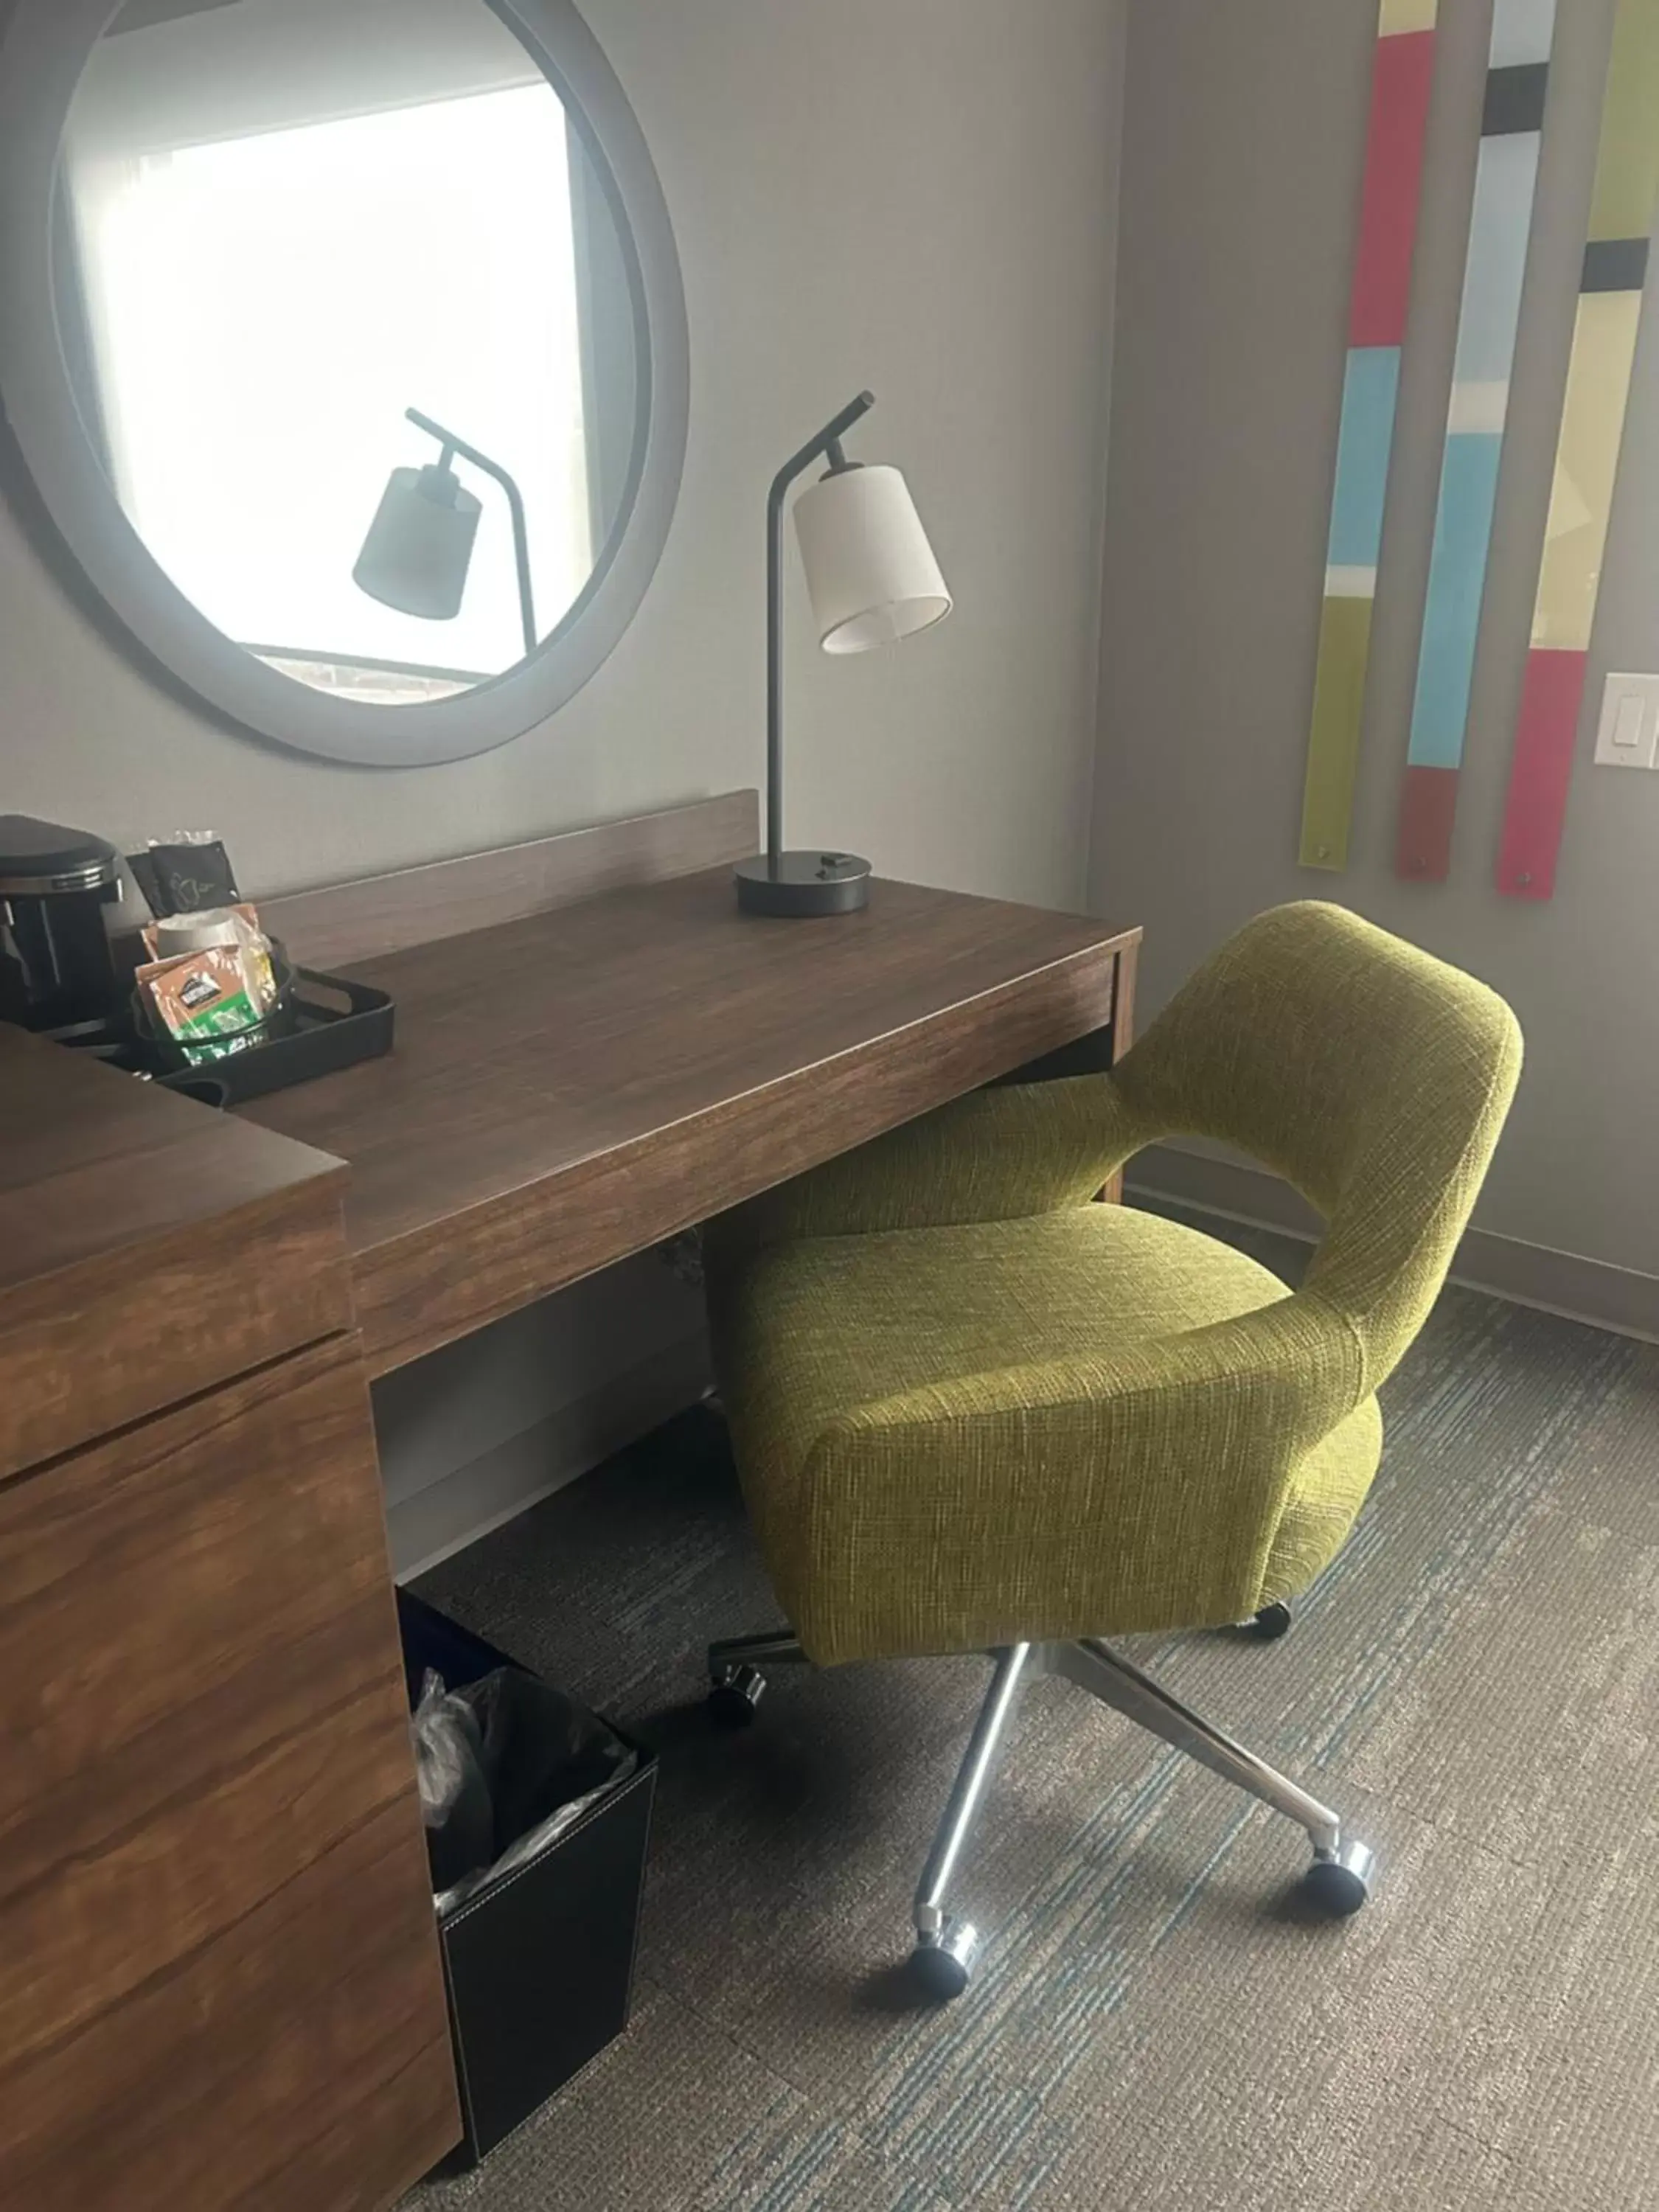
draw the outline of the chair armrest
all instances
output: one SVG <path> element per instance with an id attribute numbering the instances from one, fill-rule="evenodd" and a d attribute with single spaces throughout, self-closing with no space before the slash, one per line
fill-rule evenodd
<path id="1" fill-rule="evenodd" d="M 917 1525 L 927 1527 L 933 1564 L 933 1638 L 918 1650 L 1226 1622 L 1254 1613 L 1294 1468 L 1302 1454 L 1352 1413 L 1364 1396 L 1362 1347 L 1350 1322 L 1315 1293 L 1302 1292 L 1224 1323 L 1092 1355 L 968 1376 L 867 1404 L 840 1418 L 816 1440 L 800 1486 L 808 1553 L 834 1563 L 840 1609 L 821 1634 L 813 1620 L 802 1632 L 815 1657 L 856 1656 L 868 1628 L 857 1620 L 862 1591 L 889 1609 L 876 1644 L 891 1646 L 890 1594 L 883 1600 L 883 1558 L 913 1551 Z M 859 1505 L 850 1524 L 844 1501 L 856 1470 Z M 942 1590 L 947 1635 L 937 1638 Z"/>
<path id="2" fill-rule="evenodd" d="M 989 1089 L 971 1093 L 752 1200 L 709 1226 L 717 1249 L 746 1251 L 805 1237 L 851 1235 L 1028 1216 L 1090 1201 L 1121 1163 L 1147 1139 L 1109 1076 L 1096 1074 Z"/>

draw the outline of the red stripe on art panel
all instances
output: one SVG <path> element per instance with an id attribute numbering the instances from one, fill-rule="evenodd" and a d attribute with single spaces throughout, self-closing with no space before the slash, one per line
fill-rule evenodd
<path id="1" fill-rule="evenodd" d="M 1402 346 L 1406 332 L 1413 260 L 1422 190 L 1424 155 L 1435 58 L 1435 33 L 1426 31 L 1381 38 L 1376 44 L 1361 227 L 1351 311 L 1351 347 Z"/>
<path id="2" fill-rule="evenodd" d="M 1457 769 L 1408 766 L 1404 777 L 1395 869 L 1400 876 L 1419 881 L 1445 881 L 1449 872 L 1452 838 L 1461 772 Z"/>
<path id="3" fill-rule="evenodd" d="M 1547 901 L 1553 894 L 1587 676 L 1588 653 L 1576 650 L 1534 649 L 1528 657 L 1497 873 L 1498 889 L 1510 896 Z"/>

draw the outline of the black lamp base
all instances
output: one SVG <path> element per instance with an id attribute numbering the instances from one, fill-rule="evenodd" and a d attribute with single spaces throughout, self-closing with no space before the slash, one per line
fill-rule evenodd
<path id="1" fill-rule="evenodd" d="M 820 916 L 854 912 L 867 906 L 872 869 L 867 860 L 842 853 L 816 851 L 781 853 L 774 863 L 764 854 L 739 863 L 734 871 L 739 908 L 745 912 L 785 917 Z"/>

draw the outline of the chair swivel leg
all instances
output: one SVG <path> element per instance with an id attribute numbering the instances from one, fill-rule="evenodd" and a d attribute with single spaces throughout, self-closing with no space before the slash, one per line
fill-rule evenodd
<path id="1" fill-rule="evenodd" d="M 709 1682 L 708 1705 L 711 1716 L 724 1727 L 743 1727 L 750 1723 L 767 1686 L 763 1667 L 806 1663 L 806 1656 L 797 1638 L 787 1629 L 720 1641 L 710 1645 L 708 1658 Z"/>
<path id="2" fill-rule="evenodd" d="M 954 1918 L 945 1911 L 945 1893 L 993 1778 L 1023 1684 L 1031 1669 L 1036 1646 L 1024 1643 L 995 1653 L 995 1674 L 975 1724 L 915 1896 L 914 1919 L 917 1940 L 913 1967 L 928 1993 L 943 2000 L 960 1995 L 968 1984 L 980 1936 L 971 1923 Z"/>
<path id="3" fill-rule="evenodd" d="M 1355 1912 L 1366 1900 L 1375 1858 L 1364 1844 L 1344 1837 L 1340 1816 L 1192 1711 L 1118 1654 L 1095 1638 L 1053 1648 L 1051 1666 L 1105 1704 L 1298 1824 L 1308 1835 L 1316 1856 L 1307 1881 L 1308 1894 L 1322 1909 L 1338 1916 Z"/>

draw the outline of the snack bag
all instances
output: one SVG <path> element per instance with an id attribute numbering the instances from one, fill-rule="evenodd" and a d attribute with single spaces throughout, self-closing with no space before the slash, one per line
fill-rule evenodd
<path id="1" fill-rule="evenodd" d="M 228 1056 L 259 1042 L 257 1027 L 264 1012 L 250 988 L 241 946 L 220 944 L 140 968 L 136 980 L 161 1025 L 178 1044 L 190 1065 L 200 1065 Z"/>
<path id="2" fill-rule="evenodd" d="M 175 958 L 222 945 L 240 953 L 246 989 L 262 1019 L 275 1005 L 278 994 L 269 942 L 260 927 L 256 908 L 240 901 L 234 906 L 160 918 L 144 927 L 141 933 L 154 965 L 166 965 Z"/>

